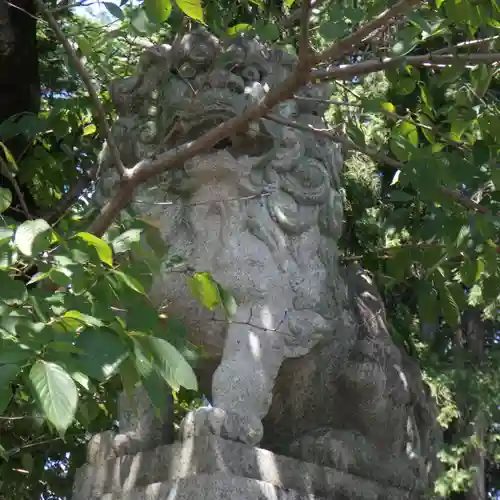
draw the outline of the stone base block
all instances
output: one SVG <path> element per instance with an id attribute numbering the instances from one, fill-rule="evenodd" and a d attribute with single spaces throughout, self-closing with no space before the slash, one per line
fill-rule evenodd
<path id="1" fill-rule="evenodd" d="M 105 500 L 324 500 L 316 495 L 304 495 L 292 490 L 285 490 L 265 482 L 253 479 L 237 477 L 224 473 L 200 474 L 170 482 L 156 483 L 143 488 L 136 488 L 127 492 L 106 494 L 100 499 Z"/>
<path id="2" fill-rule="evenodd" d="M 323 499 L 346 500 L 409 500 L 415 498 L 410 491 L 392 487 L 334 469 L 275 454 L 269 451 L 230 441 L 211 435 L 206 435 L 150 450 L 85 465 L 78 471 L 75 479 L 73 500 L 178 500 L 185 499 L 230 500 L 282 500 Z"/>

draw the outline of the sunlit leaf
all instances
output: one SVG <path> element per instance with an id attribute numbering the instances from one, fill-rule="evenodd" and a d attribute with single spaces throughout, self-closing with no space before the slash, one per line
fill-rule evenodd
<path id="1" fill-rule="evenodd" d="M 193 370 L 189 364 L 174 346 L 164 339 L 148 336 L 146 337 L 141 337 L 137 339 L 144 351 L 151 356 L 160 374 L 173 390 L 176 391 L 181 387 L 191 390 L 197 390 L 197 380 Z"/>
<path id="2" fill-rule="evenodd" d="M 112 243 L 113 251 L 116 253 L 123 253 L 129 251 L 135 243 L 139 243 L 141 239 L 142 229 L 130 229 L 113 239 Z"/>
<path id="3" fill-rule="evenodd" d="M 23 223 L 17 228 L 14 238 L 14 243 L 21 253 L 27 256 L 34 256 L 45 250 L 49 247 L 52 230 L 51 226 L 43 219 L 39 219 L 35 220 L 30 220 Z"/>
<path id="4" fill-rule="evenodd" d="M 205 307 L 210 310 L 220 303 L 220 297 L 218 287 L 209 272 L 195 273 L 194 276 L 187 278 L 190 290 L 194 297 Z"/>
<path id="5" fill-rule="evenodd" d="M 131 289 L 140 294 L 146 294 L 145 289 L 139 281 L 133 277 L 125 273 L 118 270 L 114 270 L 113 273 L 116 276 L 125 284 Z"/>
<path id="6" fill-rule="evenodd" d="M 99 381 L 103 381 L 108 379 L 112 376 L 117 373 L 122 362 L 127 358 L 128 354 L 126 346 L 119 336 L 109 330 L 96 328 L 86 328 L 78 337 L 74 345 L 84 353 L 78 356 L 78 365 L 83 373 Z"/>
<path id="7" fill-rule="evenodd" d="M 18 171 L 18 166 L 16 162 L 14 157 L 9 149 L 4 143 L 0 141 L 0 147 L 2 148 L 5 158 L 7 161 L 6 165 L 12 175 L 16 175 Z"/>
<path id="8" fill-rule="evenodd" d="M 170 17 L 172 10 L 172 5 L 170 0 L 144 0 L 144 6 L 149 19 L 153 22 L 157 23 L 161 23 L 165 21 Z"/>
<path id="9" fill-rule="evenodd" d="M 82 135 L 85 136 L 92 135 L 96 133 L 96 126 L 93 124 L 89 124 L 84 128 L 83 133 Z"/>
<path id="10" fill-rule="evenodd" d="M 31 383 L 38 402 L 40 406 L 47 418 L 62 435 L 73 422 L 78 402 L 78 394 L 76 386 L 70 375 L 59 365 L 54 363 L 38 360 L 33 366 L 29 374 L 29 379 Z"/>
<path id="11" fill-rule="evenodd" d="M 113 266 L 113 255 L 111 247 L 103 240 L 99 238 L 92 234 L 85 232 L 80 232 L 75 235 L 80 238 L 95 248 L 101 261 L 109 266 Z"/>
<path id="12" fill-rule="evenodd" d="M 175 0 L 177 5 L 180 9 L 185 14 L 192 19 L 201 23 L 204 23 L 204 17 L 203 8 L 201 0 Z"/>
<path id="13" fill-rule="evenodd" d="M 220 298 L 220 301 L 226 314 L 229 319 L 233 317 L 236 313 L 237 309 L 237 303 L 234 297 L 228 290 L 224 288 L 218 283 L 217 286 Z"/>
<path id="14" fill-rule="evenodd" d="M 0 213 L 2 213 L 6 211 L 10 206 L 12 202 L 12 193 L 9 189 L 0 187 Z"/>
<path id="15" fill-rule="evenodd" d="M 230 36 L 234 36 L 238 34 L 238 33 L 242 33 L 252 28 L 252 26 L 248 24 L 242 23 L 241 23 L 228 28 L 227 33 Z"/>

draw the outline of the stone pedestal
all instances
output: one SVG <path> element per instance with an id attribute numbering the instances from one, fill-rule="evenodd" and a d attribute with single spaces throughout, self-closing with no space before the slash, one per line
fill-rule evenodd
<path id="1" fill-rule="evenodd" d="M 74 486 L 73 500 L 203 500 L 311 500 L 318 499 L 353 500 L 408 500 L 415 498 L 411 492 L 337 470 L 275 454 L 269 451 L 230 441 L 211 435 L 206 435 L 151 450 L 90 463 L 78 470 Z"/>

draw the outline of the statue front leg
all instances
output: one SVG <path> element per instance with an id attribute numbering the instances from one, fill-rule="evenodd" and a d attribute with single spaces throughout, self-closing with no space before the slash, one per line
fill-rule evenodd
<path id="1" fill-rule="evenodd" d="M 262 329 L 249 324 L 231 323 L 228 329 L 226 342 L 221 363 L 214 374 L 212 385 L 213 408 L 200 408 L 187 416 L 182 425 L 182 437 L 186 439 L 192 436 L 208 432 L 233 440 L 255 445 L 261 441 L 263 434 L 262 420 L 267 413 L 271 404 L 274 384 L 280 367 L 284 359 L 284 347 L 283 336 L 275 331 Z"/>

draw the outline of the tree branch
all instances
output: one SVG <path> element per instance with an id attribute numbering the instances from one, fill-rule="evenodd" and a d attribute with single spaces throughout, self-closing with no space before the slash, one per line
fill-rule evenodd
<path id="1" fill-rule="evenodd" d="M 126 169 L 121 161 L 120 154 L 107 122 L 105 112 L 96 90 L 88 73 L 52 14 L 45 6 L 42 0 L 35 0 L 38 9 L 43 15 L 61 43 L 80 76 L 91 98 L 96 110 L 100 127 L 102 131 L 103 138 L 106 139 L 111 152 L 114 165 L 122 178 L 126 173 Z"/>
<path id="2" fill-rule="evenodd" d="M 360 45 L 360 43 L 374 31 L 389 24 L 394 18 L 406 13 L 422 1 L 420 0 L 400 0 L 400 1 L 369 22 L 360 27 L 356 32 L 341 40 L 315 57 L 314 64 L 318 64 L 322 62 L 332 62 L 345 55 Z"/>
<path id="3" fill-rule="evenodd" d="M 312 78 L 315 80 L 350 80 L 354 77 L 363 75 L 404 65 L 422 66 L 428 63 L 450 65 L 457 62 L 486 63 L 500 62 L 500 53 L 449 54 L 441 54 L 431 53 L 419 56 L 406 56 L 366 61 L 354 64 L 343 65 L 325 70 L 317 70 L 312 72 Z"/>
<path id="4" fill-rule="evenodd" d="M 28 220 L 32 219 L 32 217 L 27 206 L 24 196 L 16 179 L 10 170 L 4 159 L 0 155 L 0 169 L 3 174 L 10 182 L 19 200 L 20 205 L 23 213 Z"/>
<path id="5" fill-rule="evenodd" d="M 309 22 L 311 6 L 311 0 L 302 0 L 302 3 L 300 11 L 301 13 L 300 36 L 299 47 L 299 65 L 301 61 L 306 61 L 310 56 L 309 31 Z"/>
<path id="6" fill-rule="evenodd" d="M 82 193 L 96 177 L 97 168 L 93 167 L 88 172 L 84 172 L 82 176 L 77 181 L 63 196 L 57 203 L 55 207 L 46 214 L 42 216 L 50 225 L 55 225 L 59 221 L 75 202 Z"/>

